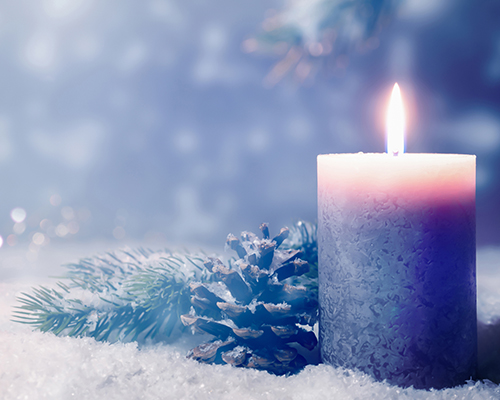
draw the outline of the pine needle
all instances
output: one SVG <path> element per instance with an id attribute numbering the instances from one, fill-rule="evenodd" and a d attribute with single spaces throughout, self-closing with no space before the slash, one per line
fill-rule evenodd
<path id="1" fill-rule="evenodd" d="M 65 276 L 60 277 L 54 288 L 42 286 L 32 288 L 31 293 L 22 293 L 18 298 L 20 305 L 15 307 L 13 321 L 31 325 L 43 332 L 52 332 L 57 335 L 77 336 L 89 336 L 99 340 L 136 340 L 140 338 L 168 338 L 176 329 L 180 332 L 183 328 L 179 321 L 180 315 L 189 311 L 190 301 L 188 282 L 195 277 L 199 279 L 203 277 L 202 270 L 203 257 L 189 254 L 174 254 L 168 251 L 155 252 L 141 248 L 136 250 L 123 250 L 101 256 L 82 259 L 77 263 L 67 265 L 68 270 Z"/>

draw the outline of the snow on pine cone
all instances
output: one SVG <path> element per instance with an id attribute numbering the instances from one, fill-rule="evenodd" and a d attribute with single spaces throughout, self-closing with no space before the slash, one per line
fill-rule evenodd
<path id="1" fill-rule="evenodd" d="M 317 344 L 316 335 L 310 330 L 305 329 L 299 325 L 313 326 L 317 320 L 318 312 L 318 304 L 316 294 L 302 286 L 283 283 L 288 278 L 297 277 L 309 271 L 309 266 L 307 262 L 300 259 L 301 252 L 297 250 L 279 250 L 278 248 L 287 237 L 289 232 L 288 228 L 283 228 L 277 236 L 270 240 L 268 225 L 263 223 L 260 227 L 263 234 L 262 240 L 251 232 L 242 232 L 241 239 L 229 234 L 226 243 L 240 258 L 227 267 L 218 258 L 208 258 L 204 264 L 211 275 L 211 282 L 205 283 L 198 282 L 190 284 L 192 309 L 190 314 L 181 316 L 184 325 L 191 327 L 193 332 L 207 333 L 216 337 L 212 341 L 197 346 L 188 353 L 189 357 L 205 363 L 228 364 L 239 367 L 262 369 L 279 375 L 298 371 L 308 363 L 291 343 L 296 343 L 311 351 Z"/>

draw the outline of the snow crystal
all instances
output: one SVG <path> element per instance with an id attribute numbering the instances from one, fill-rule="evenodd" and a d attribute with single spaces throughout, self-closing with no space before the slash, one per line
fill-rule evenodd
<path id="1" fill-rule="evenodd" d="M 445 399 L 457 397 L 463 399 L 497 399 L 500 395 L 500 386 L 489 383 L 472 382 L 457 388 L 431 392 L 412 389 L 403 389 L 378 382 L 362 373 L 333 368 L 327 365 L 309 366 L 298 375 L 287 377 L 277 377 L 262 371 L 246 370 L 225 366 L 204 365 L 188 359 L 174 346 L 158 345 L 140 349 L 134 344 L 110 344 L 96 342 L 92 339 L 60 338 L 50 334 L 24 332 L 20 333 L 0 332 L 0 351 L 3 355 L 0 376 L 0 391 L 3 399 L 7 400 L 20 398 L 81 399 L 228 399 L 240 398 L 261 399 L 305 399 L 320 398 L 343 399 Z"/>
<path id="2" fill-rule="evenodd" d="M 206 287 L 213 293 L 217 296 L 221 298 L 226 302 L 228 303 L 235 304 L 236 300 L 235 299 L 227 288 L 227 287 L 224 283 L 220 282 L 214 282 L 206 284 Z"/>
<path id="3" fill-rule="evenodd" d="M 291 308 L 291 306 L 285 302 L 281 302 L 283 303 L 273 304 L 274 308 L 276 308 L 282 310 L 290 310 Z"/>
<path id="4" fill-rule="evenodd" d="M 230 357 L 234 357 L 238 356 L 241 352 L 249 350 L 246 347 L 242 346 L 236 346 L 235 348 L 230 351 L 226 352 L 225 354 Z"/>
<path id="5" fill-rule="evenodd" d="M 255 298 L 253 298 L 251 302 L 247 305 L 248 309 L 253 313 L 255 313 L 257 306 L 258 306 L 265 303 L 261 301 L 259 301 Z"/>

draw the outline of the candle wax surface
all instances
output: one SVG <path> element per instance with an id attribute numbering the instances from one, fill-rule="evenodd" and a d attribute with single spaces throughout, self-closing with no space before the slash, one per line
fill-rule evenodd
<path id="1" fill-rule="evenodd" d="M 322 155 L 318 156 L 318 167 L 321 174 L 318 178 L 321 188 L 333 186 L 330 190 L 337 191 L 342 191 L 346 197 L 354 199 L 363 198 L 358 196 L 358 192 L 384 196 L 396 196 L 402 200 L 406 199 L 414 205 L 427 201 L 438 202 L 452 198 L 475 198 L 475 156 L 467 155 L 443 154 L 419 154 L 407 153 L 395 156 L 384 153 L 379 154 L 367 153 L 343 154 Z"/>
<path id="2" fill-rule="evenodd" d="M 419 388 L 441 388 L 462 384 L 475 374 L 477 351 L 475 261 L 475 156 L 439 154 L 405 154 L 399 155 L 361 154 L 318 155 L 318 231 L 319 265 L 320 339 L 323 361 L 335 365 L 362 370 L 379 379 L 385 379 L 394 384 Z"/>

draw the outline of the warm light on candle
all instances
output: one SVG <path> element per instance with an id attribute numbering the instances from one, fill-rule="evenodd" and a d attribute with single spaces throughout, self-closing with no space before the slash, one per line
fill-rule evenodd
<path id="1" fill-rule="evenodd" d="M 386 121 L 387 137 L 387 153 L 393 155 L 403 154 L 405 149 L 404 144 L 405 116 L 399 85 L 395 83 L 389 104 Z"/>
<path id="2" fill-rule="evenodd" d="M 337 367 L 359 370 L 389 384 L 418 389 L 442 389 L 464 384 L 477 374 L 477 329 L 475 261 L 476 257 L 475 217 L 476 213 L 475 195 L 476 159 L 475 155 L 411 153 L 405 154 L 405 120 L 411 116 L 408 99 L 403 103 L 399 86 L 395 83 L 386 115 L 380 119 L 386 118 L 387 153 L 318 154 L 318 275 L 319 343 L 322 362 Z"/>

